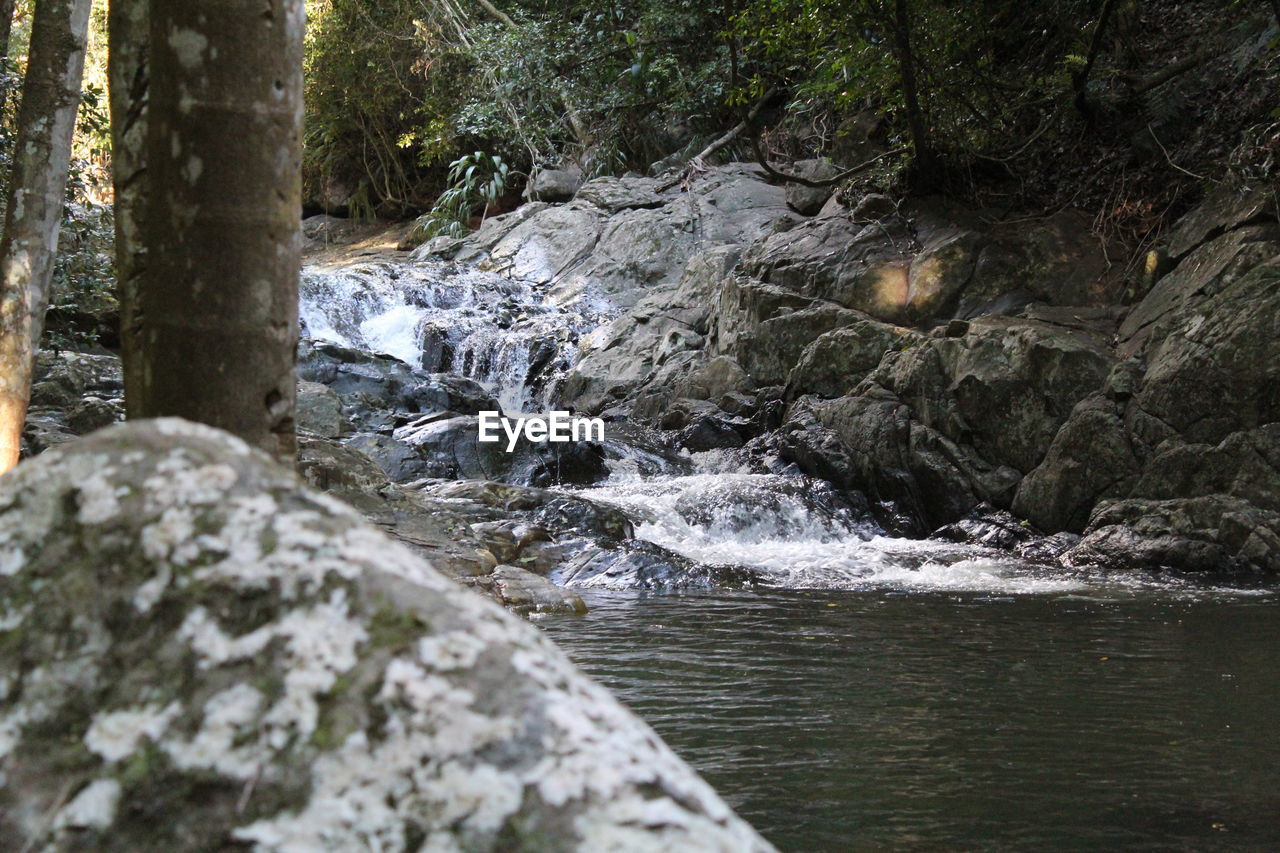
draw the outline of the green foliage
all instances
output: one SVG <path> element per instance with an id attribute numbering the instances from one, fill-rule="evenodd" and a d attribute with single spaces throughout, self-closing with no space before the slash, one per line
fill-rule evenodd
<path id="1" fill-rule="evenodd" d="M 544 0 L 497 0 L 503 20 L 494 19 L 477 4 L 447 0 L 308 0 L 310 22 L 306 49 L 307 129 L 304 175 L 307 197 L 320 200 L 332 189 L 344 197 L 363 188 L 373 207 L 424 208 L 449 184 L 446 165 L 467 151 L 484 150 L 501 157 L 515 177 L 568 154 L 599 174 L 645 167 L 699 135 L 710 138 L 737 119 L 726 99 L 729 84 L 728 11 L 723 3 L 688 0 L 626 0 L 555 3 Z"/>
<path id="2" fill-rule="evenodd" d="M 461 236 L 467 233 L 467 223 L 475 207 L 483 205 L 485 213 L 505 192 L 509 169 L 501 157 L 477 151 L 451 162 L 448 177 L 450 185 L 438 198 L 432 210 L 418 219 L 410 235 L 411 242 L 422 242 L 437 236 Z"/>

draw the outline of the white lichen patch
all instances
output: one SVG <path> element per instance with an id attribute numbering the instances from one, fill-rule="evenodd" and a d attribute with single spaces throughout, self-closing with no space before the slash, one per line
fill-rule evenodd
<path id="1" fill-rule="evenodd" d="M 58 812 L 53 823 L 53 829 L 71 828 L 78 829 L 106 829 L 114 821 L 122 791 L 119 781 L 112 779 L 99 779 L 93 781 L 83 788 L 69 803 Z"/>
<path id="2" fill-rule="evenodd" d="M 215 463 L 192 468 L 184 450 L 175 450 L 169 457 L 155 466 L 157 474 L 146 479 L 143 485 L 148 499 L 148 508 L 156 512 L 174 506 L 199 506 L 217 503 L 234 484 L 238 476 L 234 468 L 224 463 Z"/>
<path id="3" fill-rule="evenodd" d="M 161 742 L 162 748 L 179 769 L 213 770 L 225 776 L 243 780 L 252 778 L 268 758 L 253 740 L 239 747 L 233 746 L 241 732 L 254 731 L 264 699 L 261 692 L 249 685 L 241 684 L 215 694 L 205 703 L 201 728 L 190 740 L 166 739 Z"/>
<path id="4" fill-rule="evenodd" d="M 109 763 L 117 762 L 133 753 L 144 737 L 154 742 L 158 741 L 181 708 L 179 703 L 174 702 L 163 708 L 153 704 L 126 710 L 96 714 L 84 738 L 86 747 Z"/>
<path id="5" fill-rule="evenodd" d="M 118 515 L 120 511 L 117 488 L 111 479 L 112 468 L 97 472 L 80 483 L 78 491 L 78 520 L 83 524 L 99 524 L 110 520 Z"/>
<path id="6" fill-rule="evenodd" d="M 7 576 L 13 576 L 19 573 L 25 564 L 26 556 L 23 548 L 14 545 L 0 546 L 0 577 Z"/>
<path id="7" fill-rule="evenodd" d="M 201 66 L 204 60 L 204 54 L 209 44 L 208 39 L 202 34 L 194 30 L 186 29 L 175 29 L 170 34 L 167 40 L 170 47 L 181 65 L 189 71 L 197 69 Z"/>

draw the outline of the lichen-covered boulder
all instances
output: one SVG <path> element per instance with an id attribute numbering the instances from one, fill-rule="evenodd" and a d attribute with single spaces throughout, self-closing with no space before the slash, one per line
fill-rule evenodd
<path id="1" fill-rule="evenodd" d="M 0 480 L 0 837 L 6 850 L 176 851 L 765 850 L 769 847 L 643 724 L 577 671 L 539 631 L 458 586 L 372 528 L 343 503 L 302 486 L 295 476 L 227 434 L 175 419 L 116 426 L 25 463 Z"/>

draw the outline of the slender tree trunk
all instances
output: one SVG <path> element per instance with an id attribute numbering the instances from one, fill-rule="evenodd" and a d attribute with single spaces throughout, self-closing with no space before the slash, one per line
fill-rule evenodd
<path id="1" fill-rule="evenodd" d="M 133 411 L 144 417 L 174 415 L 227 429 L 256 446 L 287 460 L 295 455 L 294 412 L 298 282 L 300 262 L 300 149 L 304 0 L 150 0 L 150 79 L 142 197 L 147 205 L 140 231 L 147 255 L 139 276 L 142 367 L 128 376 Z"/>
<path id="2" fill-rule="evenodd" d="M 0 61 L 8 59 L 14 13 L 15 13 L 16 0 L 0 0 Z M 7 102 L 8 92 L 7 88 L 0 87 L 0 112 L 2 112 Z"/>
<path id="3" fill-rule="evenodd" d="M 140 231 L 144 210 L 143 196 L 148 88 L 147 48 L 149 39 L 148 0 L 111 0 L 109 11 L 109 66 L 116 261 L 120 318 L 121 353 L 127 388 L 141 388 L 143 359 L 139 285 L 145 261 Z M 126 395 L 126 415 L 131 418 L 139 417 L 139 395 Z"/>
<path id="4" fill-rule="evenodd" d="M 15 0 L 0 0 L 0 57 L 8 58 L 13 18 L 15 10 Z"/>
<path id="5" fill-rule="evenodd" d="M 938 172 L 938 160 L 930 142 L 925 118 L 919 100 L 918 84 L 915 74 L 915 59 L 911 43 L 911 22 L 906 0 L 894 0 L 892 33 L 895 53 L 899 68 L 900 81 L 903 93 L 917 173 L 924 183 L 928 183 L 936 179 Z"/>
<path id="6" fill-rule="evenodd" d="M 1088 81 L 1101 49 L 1110 18 L 1116 6 L 1116 0 L 1104 0 L 1097 22 L 1094 28 L 1084 65 L 1078 70 L 1072 72 L 1073 102 L 1076 109 L 1089 125 L 1093 124 L 1096 118 L 1093 106 L 1088 97 Z"/>
<path id="7" fill-rule="evenodd" d="M 27 74 L 23 88 L 3 241 L 0 245 L 0 474 L 17 463 L 30 390 L 34 355 L 43 329 L 62 214 L 71 147 L 80 92 L 91 0 L 40 0 L 34 15 Z"/>

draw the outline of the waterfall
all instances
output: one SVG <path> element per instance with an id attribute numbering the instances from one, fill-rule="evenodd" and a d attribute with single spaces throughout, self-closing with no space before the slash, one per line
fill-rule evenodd
<path id="1" fill-rule="evenodd" d="M 458 268 L 441 263 L 379 260 L 336 268 L 310 267 L 302 271 L 300 314 L 303 336 L 364 350 L 385 353 L 425 371 L 456 373 L 479 382 L 496 395 L 505 411 L 513 413 L 543 411 L 553 404 L 560 380 L 576 360 L 578 339 L 612 317 L 613 307 L 601 300 L 584 299 L 564 306 L 550 301 L 541 287 L 492 273 Z"/>

